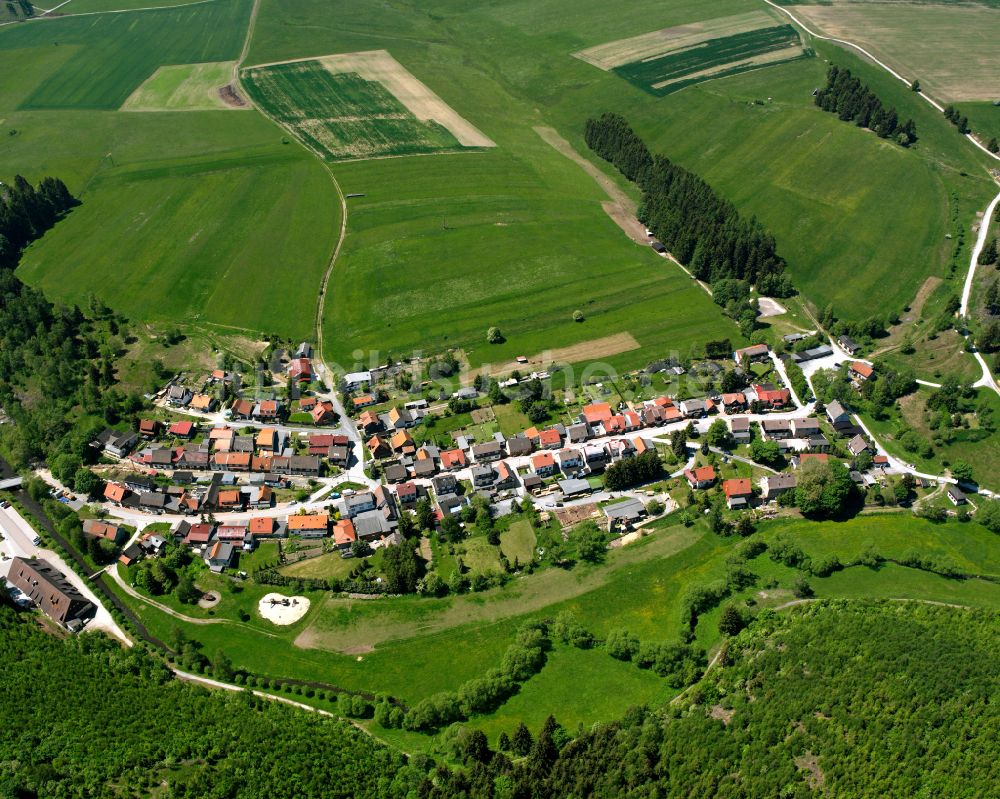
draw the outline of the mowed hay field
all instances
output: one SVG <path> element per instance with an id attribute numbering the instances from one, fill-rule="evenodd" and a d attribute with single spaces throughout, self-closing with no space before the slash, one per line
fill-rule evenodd
<path id="1" fill-rule="evenodd" d="M 1000 72 L 997 68 L 997 50 L 1000 39 L 1000 8 L 974 3 L 942 2 L 865 2 L 835 0 L 824 4 L 791 6 L 789 10 L 813 28 L 827 35 L 848 40 L 861 46 L 908 78 L 919 78 L 923 89 L 941 102 L 992 100 L 1000 98 Z"/>
<path id="2" fill-rule="evenodd" d="M 223 101 L 219 89 L 231 83 L 235 61 L 211 63 L 162 66 L 129 96 L 121 109 L 125 111 L 159 111 L 240 109 Z M 250 105 L 244 105 L 242 109 L 248 109 Z"/>
<path id="3" fill-rule="evenodd" d="M 270 116 L 288 128 L 307 146 L 326 160 L 356 159 L 392 155 L 406 155 L 460 149 L 459 141 L 440 124 L 419 120 L 379 82 L 368 80 L 353 72 L 334 74 L 317 60 L 253 68 L 242 73 L 242 82 L 256 104 Z"/>
<path id="4" fill-rule="evenodd" d="M 35 78 L 32 90 L 20 104 L 20 109 L 118 109 L 131 93 L 162 65 L 225 61 L 238 57 L 248 23 L 252 0 L 214 0 L 210 3 L 151 11 L 73 16 L 10 27 L 0 33 L 0 51 L 41 48 L 61 50 L 60 63 Z"/>
<path id="5" fill-rule="evenodd" d="M 656 95 L 668 94 L 693 84 L 807 56 L 796 29 L 770 12 L 756 11 L 682 25 L 652 32 L 586 49 L 575 54 L 578 58 L 619 75 L 639 87 Z"/>
<path id="6" fill-rule="evenodd" d="M 838 48 L 810 42 L 821 55 L 695 85 L 659 98 L 572 55 L 602 44 L 710 19 L 766 10 L 755 0 L 639 2 L 614 10 L 595 0 L 469 4 L 432 0 L 421 14 L 382 15 L 373 2 L 355 3 L 331 21 L 316 0 L 263 1 L 248 63 L 385 47 L 417 77 L 499 145 L 495 151 L 419 164 L 410 159 L 335 167 L 345 191 L 367 194 L 350 202 L 348 233 L 327 307 L 327 351 L 341 361 L 355 349 L 470 346 L 474 362 L 492 361 L 628 331 L 643 345 L 631 362 L 641 362 L 664 347 L 683 350 L 705 336 L 696 328 L 707 321 L 718 338 L 734 330 L 687 291 L 658 301 L 654 280 L 666 266 L 647 257 L 607 223 L 597 205 L 607 198 L 555 163 L 558 153 L 539 151 L 532 127 L 552 126 L 583 155 L 582 129 L 587 116 L 611 110 L 625 115 L 654 148 L 697 172 L 745 213 L 755 215 L 773 232 L 797 285 L 819 310 L 831 303 L 841 317 L 855 319 L 904 307 L 930 274 L 948 278 L 953 255 L 959 265 L 966 258 L 968 237 L 956 257 L 961 231 L 992 194 L 984 162 L 944 119 L 897 82 Z M 825 79 L 826 58 L 854 69 L 903 114 L 916 118 L 921 140 L 907 151 L 816 109 L 811 93 Z M 509 344 L 486 348 L 485 330 L 499 325 Z M 569 317 L 579 307 L 589 321 L 574 327 Z M 445 40 L 433 17 L 452 19 Z"/>

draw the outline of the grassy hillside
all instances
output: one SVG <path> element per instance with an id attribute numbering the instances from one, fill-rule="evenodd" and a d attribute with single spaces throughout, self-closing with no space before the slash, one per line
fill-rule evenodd
<path id="1" fill-rule="evenodd" d="M 132 599 L 128 599 L 153 634 L 169 638 L 176 627 L 203 643 L 206 652 L 224 649 L 236 664 L 264 675 L 318 680 L 347 688 L 389 692 L 411 704 L 442 690 L 449 690 L 497 665 L 520 623 L 533 618 L 553 618 L 567 610 L 600 639 L 623 627 L 643 641 L 675 641 L 685 627 L 682 609 L 687 590 L 726 577 L 727 560 L 742 541 L 718 537 L 698 527 L 687 529 L 668 520 L 654 526 L 654 534 L 634 545 L 608 554 L 606 565 L 547 570 L 515 580 L 504 589 L 438 599 L 407 597 L 379 602 L 350 601 L 331 597 L 314 604 L 306 618 L 291 629 L 279 631 L 254 617 L 248 625 L 192 625 L 169 617 Z M 817 523 L 791 519 L 762 524 L 757 536 L 771 543 L 779 534 L 795 542 L 814 560 L 835 553 L 846 565 L 873 547 L 885 559 L 902 559 L 916 549 L 925 559 L 973 574 L 1000 575 L 1000 539 L 973 522 L 933 524 L 903 513 L 859 517 L 845 523 Z M 632 704 L 668 699 L 676 690 L 629 665 L 612 662 L 605 654 L 555 649 L 541 672 L 522 686 L 520 693 L 492 714 L 472 719 L 492 737 L 522 717 L 537 723 L 550 710 L 574 724 L 613 719 Z M 927 571 L 887 563 L 877 568 L 852 566 L 825 578 L 808 577 L 818 597 L 890 597 L 936 600 L 1000 609 L 1000 587 L 994 581 L 950 579 Z M 794 598 L 791 588 L 799 572 L 771 559 L 766 552 L 746 561 L 755 583 L 726 600 L 759 607 L 782 605 Z M 708 649 L 719 643 L 719 606 L 702 614 L 696 630 L 697 643 Z M 380 733 L 408 748 L 429 746 L 427 737 L 378 728 Z M 235 618 L 242 601 L 236 596 L 216 608 L 215 618 Z M 605 690 L 610 679 L 618 687 L 612 695 Z M 556 687 L 572 682 L 573 692 Z"/>
<path id="2" fill-rule="evenodd" d="M 251 4 L 250 0 L 219 0 L 215 2 L 181 8 L 120 14 L 74 16 L 47 21 L 43 24 L 16 26 L 0 35 L 0 50 L 61 47 L 71 51 L 58 70 L 37 78 L 31 93 L 21 102 L 21 109 L 67 108 L 78 109 L 114 109 L 119 107 L 133 91 L 161 65 L 221 61 L 235 58 L 239 53 L 248 23 Z"/>
<path id="3" fill-rule="evenodd" d="M 582 125 L 588 116 L 610 109 L 626 116 L 651 146 L 699 173 L 744 212 L 757 215 L 774 233 L 796 283 L 818 309 L 832 302 L 841 318 L 855 319 L 904 307 L 929 275 L 949 276 L 952 261 L 960 265 L 966 241 L 960 234 L 990 194 L 990 182 L 981 161 L 944 121 L 903 88 L 839 49 L 816 45 L 822 56 L 700 84 L 659 99 L 573 57 L 572 53 L 600 43 L 698 19 L 762 8 L 753 0 L 707 4 L 638 2 L 620 10 L 595 2 L 508 2 L 457 9 L 447 0 L 386 16 L 360 2 L 332 20 L 311 0 L 263 1 L 249 62 L 384 47 L 468 119 L 499 143 L 495 172 L 517 186 L 522 167 L 536 173 L 556 156 L 538 152 L 529 130 L 536 124 L 552 125 L 582 152 Z M 394 348 L 441 341 L 478 345 L 488 324 L 504 325 L 512 293 L 523 289 L 528 297 L 537 285 L 524 277 L 527 262 L 548 255 L 529 234 L 502 241 L 503 232 L 480 230 L 468 236 L 484 243 L 485 253 L 450 230 L 456 247 L 443 248 L 444 231 L 423 249 L 410 240 L 419 229 L 401 225 L 398 212 L 374 218 L 365 199 L 351 219 L 340 272 L 331 297 L 346 299 L 347 310 L 330 303 L 330 350 L 345 353 L 356 335 L 367 344 L 379 326 L 355 306 L 377 290 L 376 314 L 392 311 L 392 327 L 380 329 Z M 825 57 L 852 67 L 890 103 L 916 117 L 922 141 L 906 151 L 815 109 L 810 92 L 824 81 Z M 481 194 L 495 187 L 483 181 L 479 164 L 459 157 L 417 166 L 392 164 L 336 170 L 349 191 L 361 191 L 384 180 L 403 192 L 401 178 L 439 179 L 445 189 L 426 189 L 424 212 L 442 221 L 451 204 L 466 201 L 475 209 Z M 608 263 L 610 276 L 621 272 L 593 232 L 607 225 L 596 211 L 574 222 L 566 215 L 582 195 L 554 185 L 553 199 L 531 215 L 573 263 L 586 263 L 588 253 Z M 448 325 L 433 316 L 401 332 L 399 326 L 422 312 L 395 295 L 401 269 L 445 289 Z M 481 265 L 504 289 L 484 293 L 481 285 L 465 300 L 466 261 Z M 534 306 L 564 319 L 579 302 L 565 291 L 557 305 L 540 296 Z M 660 312 L 686 329 L 686 310 L 674 315 L 668 302 Z M 591 332 L 570 327 L 566 334 L 583 341 Z M 629 242 L 607 243 L 625 259 Z M 635 261 L 633 274 L 649 275 L 643 259 Z M 532 337 L 513 342 L 513 349 L 531 349 Z M 632 332 L 645 348 L 638 314 Z M 504 258 L 490 255 L 500 241 Z M 467 328 L 451 320 L 473 317 Z M 583 256 L 573 245 L 587 243 Z M 537 340 L 552 334 L 542 328 Z"/>
<path id="4" fill-rule="evenodd" d="M 92 293 L 136 320 L 183 326 L 214 324 L 303 338 L 310 334 L 316 305 L 315 291 L 339 230 L 339 206 L 333 185 L 319 163 L 298 144 L 282 144 L 282 132 L 255 112 L 120 113 L 81 107 L 94 104 L 114 108 L 162 63 L 195 58 L 237 55 L 249 3 L 224 1 L 176 10 L 59 19 L 0 29 L 0 115 L 4 146 L 0 154 L 0 180 L 21 172 L 33 182 L 48 174 L 60 176 L 83 202 L 58 229 L 26 253 L 19 275 L 61 301 L 85 303 Z M 41 99 L 55 105 L 65 102 L 82 108 L 26 110 Z"/>

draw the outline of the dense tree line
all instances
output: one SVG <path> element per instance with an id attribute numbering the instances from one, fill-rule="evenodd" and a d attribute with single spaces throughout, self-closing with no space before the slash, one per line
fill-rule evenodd
<path id="1" fill-rule="evenodd" d="M 0 187 L 0 269 L 15 269 L 25 247 L 41 236 L 78 203 L 61 180 L 51 177 L 42 178 L 36 189 L 24 177 L 17 175 L 12 185 Z"/>
<path id="2" fill-rule="evenodd" d="M 794 291 L 785 272 L 785 261 L 777 254 L 775 240 L 754 218 L 743 218 L 732 204 L 718 195 L 704 180 L 661 155 L 653 156 L 645 144 L 621 116 L 609 113 L 586 121 L 585 136 L 588 146 L 638 185 L 644 194 L 639 217 L 673 255 L 700 279 L 713 283 L 726 279 L 744 280 L 756 286 L 760 293 L 775 296 L 788 296 Z"/>
<path id="3" fill-rule="evenodd" d="M 858 126 L 869 129 L 884 139 L 892 138 L 906 148 L 917 140 L 916 126 L 911 118 L 900 124 L 897 110 L 893 107 L 886 108 L 882 102 L 869 87 L 851 74 L 850 70 L 832 64 L 827 74 L 827 85 L 816 93 L 815 104 L 825 111 L 836 113 L 841 120 L 852 122 Z"/>

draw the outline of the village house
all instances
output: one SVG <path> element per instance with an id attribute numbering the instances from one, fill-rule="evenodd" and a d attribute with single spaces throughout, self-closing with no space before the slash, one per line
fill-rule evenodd
<path id="1" fill-rule="evenodd" d="M 278 419 L 281 411 L 281 407 L 279 402 L 275 400 L 261 400 L 254 408 L 252 416 L 259 421 L 272 421 Z"/>
<path id="2" fill-rule="evenodd" d="M 604 425 L 604 423 L 614 415 L 608 403 L 599 402 L 590 404 L 583 408 L 579 417 L 580 421 L 591 426 Z"/>
<path id="3" fill-rule="evenodd" d="M 216 505 L 220 510 L 231 511 L 242 509 L 243 503 L 243 497 L 241 493 L 238 489 L 231 489 L 217 492 Z"/>
<path id="4" fill-rule="evenodd" d="M 320 475 L 321 467 L 322 463 L 320 457 L 308 456 L 290 456 L 288 459 L 288 474 L 299 476 L 316 477 Z"/>
<path id="5" fill-rule="evenodd" d="M 289 379 L 297 383 L 307 383 L 311 382 L 313 373 L 310 358 L 301 357 L 292 359 L 288 365 L 287 372 Z"/>
<path id="6" fill-rule="evenodd" d="M 205 555 L 204 560 L 212 572 L 220 573 L 231 566 L 236 552 L 236 550 L 231 543 L 219 541 L 217 541 L 209 547 Z"/>
<path id="7" fill-rule="evenodd" d="M 391 448 L 385 438 L 380 434 L 375 434 L 365 443 L 371 457 L 377 460 L 390 456 L 392 452 Z"/>
<path id="8" fill-rule="evenodd" d="M 820 428 L 818 420 L 811 418 L 799 418 L 791 420 L 792 429 L 795 436 L 801 438 L 808 438 L 820 434 Z"/>
<path id="9" fill-rule="evenodd" d="M 231 407 L 231 417 L 238 420 L 247 420 L 252 418 L 254 409 L 254 404 L 248 400 L 244 399 L 236 399 Z"/>
<path id="10" fill-rule="evenodd" d="M 348 373 L 343 376 L 343 383 L 347 391 L 354 391 L 364 387 L 370 386 L 372 382 L 372 373 L 369 371 L 362 371 L 360 372 Z"/>
<path id="11" fill-rule="evenodd" d="M 494 440 L 481 443 L 472 447 L 472 455 L 477 463 L 489 463 L 497 460 L 503 457 L 503 447 L 498 441 Z"/>
<path id="12" fill-rule="evenodd" d="M 247 522 L 227 522 L 219 525 L 216 530 L 216 537 L 218 541 L 228 542 L 241 545 L 247 533 Z"/>
<path id="13" fill-rule="evenodd" d="M 405 481 L 409 478 L 409 473 L 406 467 L 400 463 L 392 463 L 384 468 L 383 473 L 386 482 L 392 484 L 401 483 Z"/>
<path id="14" fill-rule="evenodd" d="M 714 403 L 709 399 L 697 399 L 695 400 L 688 400 L 682 401 L 679 405 L 679 409 L 682 416 L 689 419 L 705 417 L 714 407 Z"/>
<path id="15" fill-rule="evenodd" d="M 501 490 L 515 489 L 518 485 L 518 480 L 516 472 L 505 461 L 501 461 L 496 464 L 496 487 Z"/>
<path id="16" fill-rule="evenodd" d="M 318 426 L 332 424 L 336 419 L 336 415 L 333 403 L 328 400 L 314 403 L 309 410 L 313 424 Z"/>
<path id="17" fill-rule="evenodd" d="M 494 484 L 495 476 L 494 470 L 492 466 L 487 464 L 477 464 L 472 466 L 471 475 L 474 486 L 478 488 L 489 488 Z"/>
<path id="18" fill-rule="evenodd" d="M 784 493 L 795 489 L 797 484 L 797 477 L 793 474 L 781 474 L 777 475 L 769 475 L 761 478 L 760 483 L 763 501 L 770 501 Z"/>
<path id="19" fill-rule="evenodd" d="M 829 420 L 836 430 L 851 426 L 850 415 L 839 401 L 835 400 L 826 406 L 826 413 Z"/>
<path id="20" fill-rule="evenodd" d="M 67 578 L 47 561 L 43 559 L 27 559 L 20 557 L 13 557 L 7 578 L 12 585 L 21 591 L 49 617 L 66 628 L 78 629 L 86 618 L 93 614 L 95 607 Z"/>
<path id="21" fill-rule="evenodd" d="M 390 446 L 393 451 L 405 455 L 413 455 L 416 451 L 416 445 L 408 431 L 404 430 L 400 430 L 392 435 L 390 439 Z"/>
<path id="22" fill-rule="evenodd" d="M 509 456 L 514 457 L 521 457 L 529 455 L 533 450 L 532 442 L 524 434 L 518 434 L 507 439 L 506 443 Z"/>
<path id="23" fill-rule="evenodd" d="M 288 516 L 286 528 L 289 535 L 295 535 L 305 538 L 318 538 L 327 535 L 329 526 L 329 515 L 325 513 L 305 514 Z"/>
<path id="24" fill-rule="evenodd" d="M 360 396 L 359 396 L 352 399 L 352 404 L 354 408 L 358 410 L 379 404 L 377 398 L 371 394 L 365 394 Z"/>
<path id="25" fill-rule="evenodd" d="M 178 524 L 178 529 L 183 537 L 184 543 L 192 547 L 201 546 L 208 544 L 212 537 L 214 531 L 212 525 L 205 523 L 190 524 L 184 520 Z"/>
<path id="26" fill-rule="evenodd" d="M 954 485 L 949 485 L 946 491 L 948 498 L 956 507 L 967 503 L 967 497 L 961 489 Z"/>
<path id="27" fill-rule="evenodd" d="M 357 535 L 353 523 L 348 519 L 342 519 L 335 522 L 332 529 L 334 544 L 339 550 L 344 551 L 349 549 L 357 539 Z"/>
<path id="28" fill-rule="evenodd" d="M 428 479 L 434 476 L 437 471 L 437 464 L 434 458 L 428 456 L 420 457 L 421 450 L 418 450 L 417 456 L 412 462 L 412 469 L 414 477 Z"/>
<path id="29" fill-rule="evenodd" d="M 724 480 L 722 484 L 722 488 L 726 497 L 727 505 L 730 509 L 743 508 L 748 507 L 753 497 L 752 484 L 750 478 L 736 478 Z"/>
<path id="30" fill-rule="evenodd" d="M 206 413 L 213 411 L 216 406 L 216 400 L 211 396 L 207 394 L 196 394 L 191 398 L 190 407 L 195 410 Z"/>
<path id="31" fill-rule="evenodd" d="M 255 539 L 276 537 L 285 530 L 273 517 L 266 516 L 250 518 L 248 525 L 248 533 Z"/>
<path id="32" fill-rule="evenodd" d="M 752 392 L 756 396 L 756 400 L 764 409 L 771 410 L 779 410 L 785 407 L 789 404 L 791 397 L 789 389 L 785 388 L 777 388 L 770 384 L 756 384 L 752 386 Z"/>
<path id="33" fill-rule="evenodd" d="M 128 537 L 127 531 L 119 525 L 96 519 L 87 519 L 82 522 L 83 532 L 90 537 L 105 539 L 119 546 L 125 543 Z"/>
<path id="34" fill-rule="evenodd" d="M 441 465 L 442 469 L 448 471 L 455 471 L 466 467 L 467 463 L 464 450 L 459 449 L 453 449 L 444 451 L 440 453 Z"/>
<path id="35" fill-rule="evenodd" d="M 848 442 L 847 447 L 852 456 L 856 457 L 865 451 L 869 449 L 869 443 L 860 435 L 856 435 Z"/>
<path id="36" fill-rule="evenodd" d="M 186 407 L 192 400 L 193 394 L 189 389 L 183 386 L 174 385 L 169 387 L 166 395 L 167 403 L 173 407 Z"/>
<path id="37" fill-rule="evenodd" d="M 374 494 L 370 491 L 365 491 L 348 495 L 344 499 L 345 514 L 348 518 L 352 518 L 361 513 L 376 509 L 376 499 Z"/>
<path id="38" fill-rule="evenodd" d="M 533 456 L 531 460 L 533 471 L 538 475 L 542 477 L 549 476 L 556 472 L 556 465 L 552 453 L 547 452 L 541 452 Z"/>
<path id="39" fill-rule="evenodd" d="M 539 449 L 559 449 L 562 445 L 562 436 L 559 430 L 555 428 L 549 428 L 538 432 L 538 444 Z"/>
<path id="40" fill-rule="evenodd" d="M 419 498 L 419 492 L 416 484 L 412 482 L 404 482 L 396 486 L 396 495 L 398 504 L 404 508 L 411 509 L 415 506 Z"/>
<path id="41" fill-rule="evenodd" d="M 721 402 L 723 410 L 726 414 L 741 413 L 747 411 L 748 404 L 745 394 L 741 392 L 734 392 L 732 393 L 723 393 L 721 397 Z"/>
<path id="42" fill-rule="evenodd" d="M 710 466 L 703 466 L 685 470 L 684 475 L 689 485 L 693 489 L 705 489 L 709 488 L 715 483 L 716 475 L 714 468 Z"/>
<path id="43" fill-rule="evenodd" d="M 821 345 L 814 348 L 807 349 L 800 352 L 793 353 L 791 357 L 793 362 L 799 364 L 833 355 L 833 349 L 827 345 Z"/>
<path id="44" fill-rule="evenodd" d="M 849 337 L 846 335 L 842 335 L 838 337 L 837 341 L 841 348 L 846 351 L 849 355 L 854 356 L 861 349 L 859 345 Z"/>
<path id="45" fill-rule="evenodd" d="M 632 525 L 647 514 L 642 502 L 634 498 L 626 498 L 603 506 L 602 511 L 610 527 L 617 525 Z"/>
<path id="46" fill-rule="evenodd" d="M 190 421 L 179 421 L 170 425 L 168 429 L 168 435 L 178 438 L 187 439 L 192 439 L 196 431 L 194 423 Z"/>
<path id="47" fill-rule="evenodd" d="M 128 492 L 125 486 L 113 482 L 109 482 L 105 484 L 104 499 L 117 505 L 121 505 Z"/>
<path id="48" fill-rule="evenodd" d="M 143 437 L 149 439 L 155 438 L 159 433 L 162 426 L 159 421 L 150 419 L 142 419 L 139 423 L 138 428 L 139 434 Z"/>
<path id="49" fill-rule="evenodd" d="M 458 483 L 454 475 L 448 474 L 442 474 L 434 477 L 431 482 L 434 492 L 438 497 L 451 494 L 457 493 Z"/>
<path id="50" fill-rule="evenodd" d="M 365 411 L 359 416 L 358 425 L 366 434 L 370 434 L 381 431 L 383 427 L 381 419 L 374 413 L 370 411 Z"/>
<path id="51" fill-rule="evenodd" d="M 729 421 L 730 430 L 734 440 L 738 443 L 748 443 L 751 439 L 750 420 L 746 417 L 732 417 Z"/>
<path id="52" fill-rule="evenodd" d="M 569 475 L 583 468 L 585 464 L 582 454 L 579 450 L 571 448 L 563 448 L 556 453 L 556 458 L 563 473 Z"/>
<path id="53" fill-rule="evenodd" d="M 584 442 L 592 436 L 590 427 L 585 423 L 581 422 L 567 426 L 567 442 L 571 444 L 578 444 Z"/>
<path id="54" fill-rule="evenodd" d="M 407 429 L 415 425 L 417 421 L 408 409 L 393 406 L 387 414 L 388 423 L 387 427 L 397 430 Z"/>
<path id="55" fill-rule="evenodd" d="M 139 436 L 135 432 L 129 431 L 121 433 L 111 429 L 107 429 L 98 437 L 97 442 L 103 451 L 117 458 L 124 458 L 133 450 L 139 440 Z"/>
<path id="56" fill-rule="evenodd" d="M 786 419 L 765 419 L 760 422 L 763 438 L 770 440 L 778 440 L 790 438 L 792 433 L 790 421 Z"/>
<path id="57" fill-rule="evenodd" d="M 631 441 L 636 455 L 640 455 L 650 451 L 655 451 L 655 447 L 651 440 L 638 436 Z"/>
<path id="58" fill-rule="evenodd" d="M 854 385 L 858 388 L 864 382 L 872 378 L 874 374 L 874 369 L 869 365 L 860 361 L 852 361 L 848 367 L 848 373 Z"/>
<path id="59" fill-rule="evenodd" d="M 758 344 L 743 348 L 735 351 L 733 355 L 735 363 L 739 366 L 743 367 L 751 363 L 766 361 L 770 358 L 770 352 L 769 347 L 765 344 Z"/>

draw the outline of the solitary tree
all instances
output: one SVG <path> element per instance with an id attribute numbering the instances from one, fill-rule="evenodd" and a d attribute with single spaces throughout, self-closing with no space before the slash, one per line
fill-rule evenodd
<path id="1" fill-rule="evenodd" d="M 576 322 L 580 322 L 584 321 L 584 313 L 580 310 L 575 310 L 573 313 L 573 320 Z"/>
<path id="2" fill-rule="evenodd" d="M 503 342 L 504 338 L 499 328 L 495 326 L 488 328 L 487 337 L 488 344 L 498 344 Z"/>

